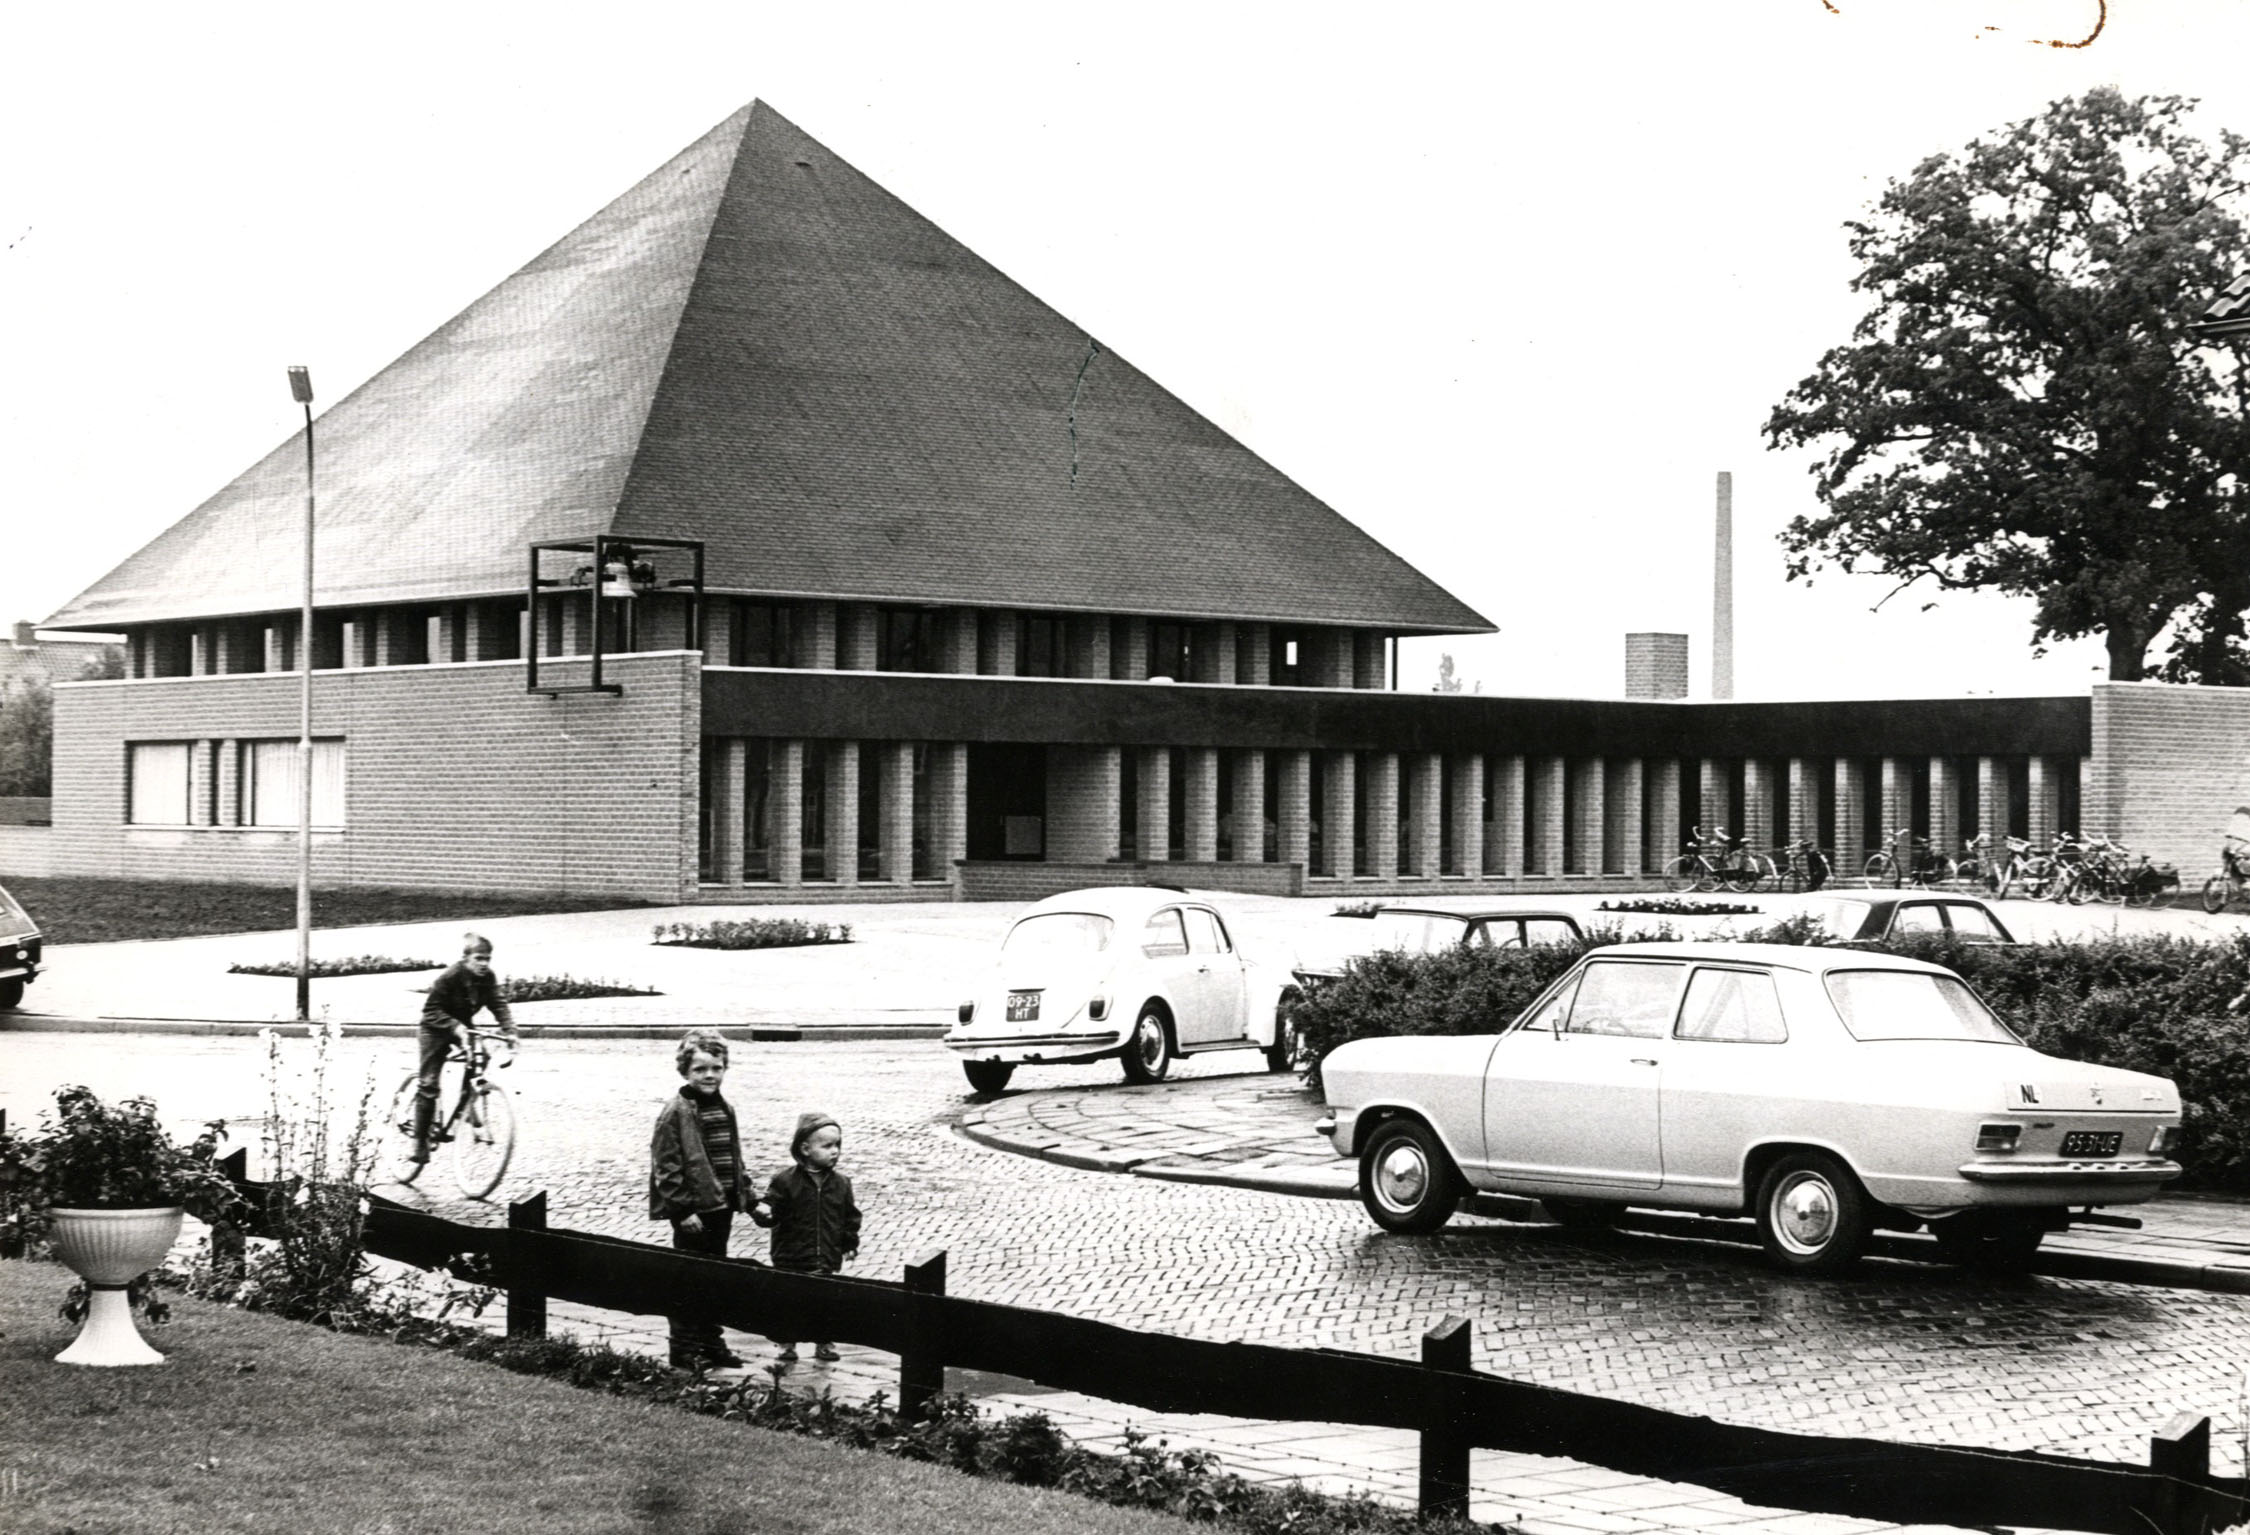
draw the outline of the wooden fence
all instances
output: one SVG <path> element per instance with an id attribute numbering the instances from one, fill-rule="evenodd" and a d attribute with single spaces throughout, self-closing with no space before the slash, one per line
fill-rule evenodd
<path id="1" fill-rule="evenodd" d="M 1403 1429 L 1420 1435 L 1422 1510 L 1466 1514 L 1472 1448 L 1561 1457 L 1650 1478 L 1702 1486 L 1761 1505 L 1905 1524 L 2028 1526 L 2116 1535 L 2207 1535 L 2246 1518 L 2246 1482 L 2209 1472 L 2209 1420 L 2183 1413 L 2153 1436 L 2148 1466 L 2044 1455 L 1798 1434 L 1749 1428 L 1476 1372 L 1467 1320 L 1447 1316 L 1425 1334 L 1419 1362 L 1346 1352 L 1188 1339 L 946 1294 L 945 1252 L 922 1254 L 899 1282 L 784 1272 L 751 1260 L 699 1256 L 628 1240 L 547 1228 L 545 1194 L 510 1206 L 506 1227 L 462 1225 L 373 1196 L 365 1229 L 370 1253 L 432 1269 L 475 1255 L 505 1293 L 510 1333 L 544 1336 L 549 1298 L 646 1316 L 690 1310 L 747 1333 L 844 1340 L 899 1356 L 901 1413 L 916 1417 L 942 1389 L 947 1366 L 1000 1374 L 1147 1410 Z"/>

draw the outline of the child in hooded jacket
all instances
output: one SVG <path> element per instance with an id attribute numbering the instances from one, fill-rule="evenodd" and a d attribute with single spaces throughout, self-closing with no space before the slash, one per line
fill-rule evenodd
<path id="1" fill-rule="evenodd" d="M 776 1269 L 832 1275 L 858 1252 L 861 1216 L 849 1177 L 837 1169 L 842 1147 L 841 1128 L 832 1115 L 810 1111 L 799 1117 L 791 1145 L 793 1165 L 772 1177 L 761 1205 L 751 1211 L 754 1222 L 771 1227 L 771 1262 Z M 795 1340 L 775 1337 L 782 1365 L 796 1362 Z M 840 1357 L 830 1342 L 816 1340 L 815 1357 L 826 1362 Z"/>

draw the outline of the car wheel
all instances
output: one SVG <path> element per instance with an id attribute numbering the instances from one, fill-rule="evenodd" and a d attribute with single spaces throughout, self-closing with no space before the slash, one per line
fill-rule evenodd
<path id="1" fill-rule="evenodd" d="M 1291 1006 L 1297 999 L 1295 993 L 1287 993 L 1277 1002 L 1273 1043 L 1263 1051 L 1269 1072 L 1286 1072 L 1294 1066 L 1298 1051 L 1299 1037 L 1298 1027 L 1289 1014 Z"/>
<path id="2" fill-rule="evenodd" d="M 1871 1232 L 1868 1202 L 1852 1172 L 1827 1153 L 1807 1151 L 1784 1155 L 1769 1169 L 1761 1183 L 1757 1204 L 1757 1222 L 1764 1250 L 1782 1268 L 1804 1273 L 1823 1274 L 1845 1271 L 1862 1255 Z"/>
<path id="3" fill-rule="evenodd" d="M 1161 1080 L 1168 1072 L 1172 1054 L 1168 1029 L 1162 1012 L 1151 1004 L 1143 1008 L 1124 1047 L 1122 1062 L 1125 1077 L 1131 1083 L 1146 1084 Z"/>
<path id="4" fill-rule="evenodd" d="M 1361 1156 L 1359 1185 L 1362 1203 L 1375 1222 L 1385 1230 L 1403 1234 L 1427 1234 L 1441 1228 L 1456 1211 L 1462 1186 L 1446 1152 L 1428 1127 L 1414 1120 L 1390 1120 L 1378 1128 Z"/>
<path id="5" fill-rule="evenodd" d="M 2202 889 L 2201 902 L 2203 910 L 2209 914 L 2217 914 L 2224 910 L 2230 894 L 2230 882 L 2226 876 L 2220 875 L 2207 880 Z"/>
<path id="6" fill-rule="evenodd" d="M 25 983 L 22 978 L 11 978 L 0 982 L 0 1011 L 16 1009 L 24 997 Z"/>
<path id="7" fill-rule="evenodd" d="M 1561 1227 L 1576 1230 L 1606 1230 L 1614 1228 L 1622 1211 L 1622 1206 L 1595 1201 L 1561 1198 L 1543 1198 L 1540 1202 L 1550 1217 Z"/>
<path id="8" fill-rule="evenodd" d="M 996 1093 L 1005 1088 L 1011 1079 L 1014 1068 L 1013 1062 L 969 1060 L 963 1062 L 964 1073 L 972 1089 L 979 1093 Z"/>
<path id="9" fill-rule="evenodd" d="M 2037 1217 L 2012 1212 L 2004 1214 L 1968 1211 L 1929 1222 L 1929 1230 L 1944 1261 L 1999 1272 L 2020 1272 L 2027 1268 L 2045 1235 L 2045 1224 Z"/>

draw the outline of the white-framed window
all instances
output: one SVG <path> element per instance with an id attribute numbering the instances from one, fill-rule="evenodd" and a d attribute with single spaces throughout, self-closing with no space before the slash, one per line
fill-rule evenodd
<path id="1" fill-rule="evenodd" d="M 260 827 L 296 827 L 298 820 L 300 742 L 296 739 L 247 741 L 243 743 L 242 776 L 243 824 Z M 340 827 L 345 824 L 346 744 L 341 738 L 315 739 L 312 744 L 312 824 L 317 827 Z"/>
<path id="2" fill-rule="evenodd" d="M 191 742 L 128 742 L 127 775 L 127 820 L 129 824 L 179 826 L 190 822 Z"/>

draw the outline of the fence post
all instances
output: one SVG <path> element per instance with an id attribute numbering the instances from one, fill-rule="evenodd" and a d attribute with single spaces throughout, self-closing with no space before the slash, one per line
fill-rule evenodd
<path id="1" fill-rule="evenodd" d="M 532 1275 L 531 1268 L 511 1240 L 507 1248 L 506 1330 L 509 1337 L 545 1338 L 547 1322 L 547 1297 Z M 545 1231 L 547 1227 L 547 1196 L 543 1190 L 523 1200 L 508 1204 L 508 1226 L 511 1231 Z"/>
<path id="2" fill-rule="evenodd" d="M 1421 1360 L 1426 1374 L 1424 1418 L 1421 1426 L 1418 1505 L 1421 1517 L 1469 1517 L 1470 1454 L 1464 1398 L 1458 1378 L 1472 1373 L 1472 1329 L 1467 1318 L 1449 1315 L 1423 1335 Z"/>
<path id="3" fill-rule="evenodd" d="M 919 1421 L 932 1400 L 944 1391 L 945 1349 L 944 1328 L 947 1258 L 946 1249 L 934 1248 L 925 1251 L 903 1271 L 906 1296 L 906 1345 L 900 1356 L 899 1413 L 905 1422 Z"/>
<path id="4" fill-rule="evenodd" d="M 245 1224 L 222 1222 L 213 1225 L 210 1233 L 212 1268 L 215 1276 L 227 1280 L 241 1280 L 246 1270 Z M 217 1169 L 236 1186 L 238 1191 L 247 1180 L 247 1148 L 238 1147 L 217 1162 Z"/>
<path id="5" fill-rule="evenodd" d="M 2200 1487 L 2207 1483 L 2209 1471 L 2210 1423 L 2208 1417 L 2183 1412 L 2173 1417 L 2151 1440 L 2150 1465 L 2153 1481 L 2153 1521 L 2160 1535 L 2201 1535 L 2202 1521 L 2198 1500 L 2188 1495 L 2187 1486 Z"/>

